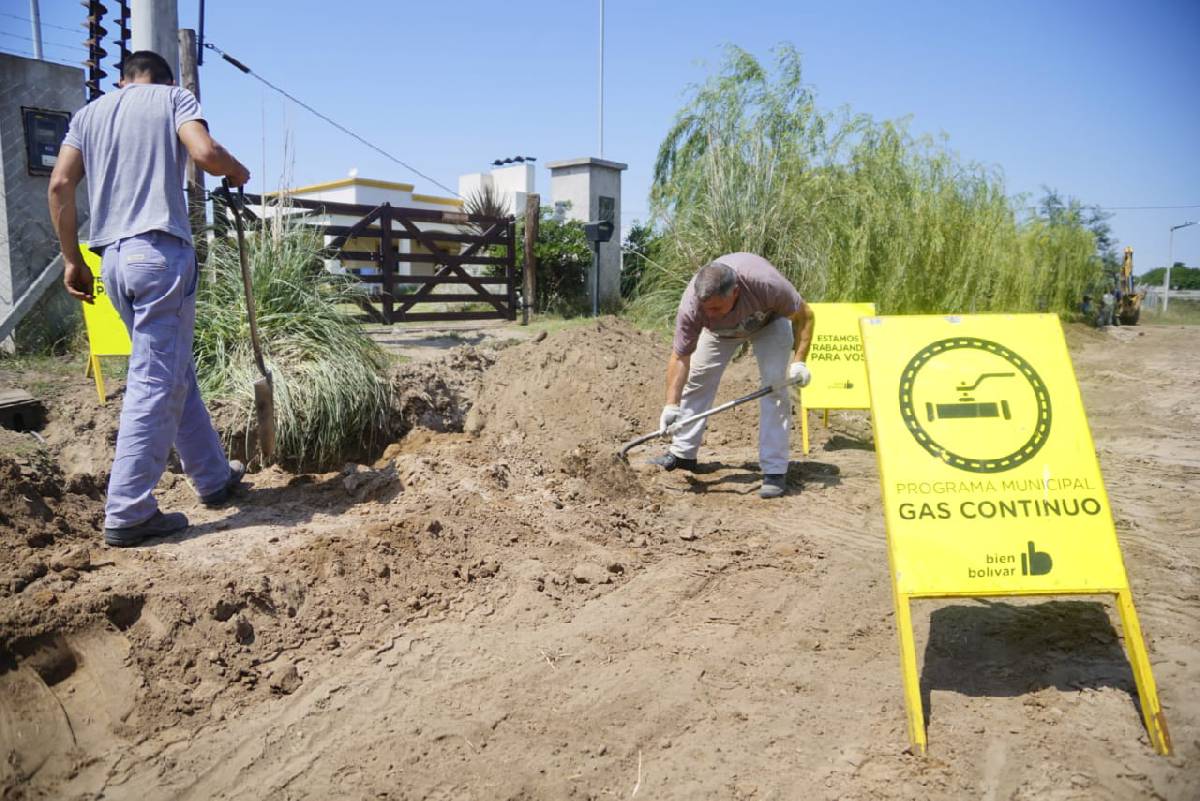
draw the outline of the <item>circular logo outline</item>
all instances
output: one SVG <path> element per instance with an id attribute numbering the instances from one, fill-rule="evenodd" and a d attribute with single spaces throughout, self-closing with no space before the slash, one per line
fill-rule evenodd
<path id="1" fill-rule="evenodd" d="M 975 337 L 956 337 L 932 342 L 911 358 L 900 377 L 899 396 L 901 416 L 914 439 L 931 455 L 959 469 L 976 473 L 995 473 L 1007 471 L 1031 459 L 1048 440 L 1051 424 L 1051 401 L 1049 391 L 1035 369 L 1019 355 L 999 343 Z M 937 355 L 961 348 L 970 348 L 989 352 L 1004 359 L 1017 368 L 1033 388 L 1038 405 L 1038 420 L 1033 432 L 1027 441 L 1011 453 L 997 459 L 969 459 L 953 452 L 938 443 L 922 426 L 914 408 L 912 390 L 917 374 L 924 365 Z"/>

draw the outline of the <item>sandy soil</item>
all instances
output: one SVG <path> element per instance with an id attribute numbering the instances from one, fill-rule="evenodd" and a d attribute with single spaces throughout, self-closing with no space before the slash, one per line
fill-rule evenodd
<path id="1" fill-rule="evenodd" d="M 813 454 L 792 462 L 789 497 L 771 503 L 756 498 L 753 408 L 714 417 L 699 475 L 661 474 L 612 459 L 619 442 L 655 427 L 666 347 L 661 340 L 612 320 L 501 348 L 456 347 L 439 360 L 405 365 L 397 378 L 403 437 L 376 462 L 326 474 L 293 475 L 274 468 L 255 475 L 231 509 L 203 510 L 180 475 L 167 474 L 160 491 L 165 507 L 189 512 L 195 525 L 183 535 L 130 551 L 100 545 L 101 501 L 116 409 L 98 410 L 83 379 L 62 378 L 41 447 L 27 435 L 0 435 L 0 785 L 4 798 L 289 799 L 1194 799 L 1200 796 L 1200 514 L 1192 502 L 1200 469 L 1200 328 L 1072 329 L 1069 334 L 1176 753 L 1158 758 L 1147 744 L 1113 608 L 1101 599 L 1020 603 L 922 602 L 915 614 L 929 716 L 930 755 L 908 753 L 876 467 L 866 415 L 835 413 L 831 429 L 815 428 Z M 724 399 L 754 388 L 753 359 L 735 364 L 721 391 Z"/>

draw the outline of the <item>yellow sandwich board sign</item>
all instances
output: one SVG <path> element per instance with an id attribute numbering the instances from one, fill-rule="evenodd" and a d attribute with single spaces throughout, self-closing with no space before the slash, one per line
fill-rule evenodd
<path id="1" fill-rule="evenodd" d="M 815 325 L 807 363 L 812 373 L 812 381 L 800 393 L 800 409 L 803 453 L 809 453 L 809 437 L 807 409 L 824 409 L 827 424 L 829 409 L 866 409 L 870 407 L 866 370 L 859 327 L 859 318 L 875 316 L 874 303 L 812 303 Z"/>
<path id="2" fill-rule="evenodd" d="M 94 375 L 100 403 L 106 402 L 106 396 L 100 362 L 101 356 L 129 356 L 131 352 L 131 342 L 128 332 L 109 298 L 101 278 L 101 257 L 84 246 L 80 246 L 83 256 L 94 277 L 94 304 L 83 303 L 83 313 L 89 341 L 89 356 L 85 373 Z"/>
<path id="3" fill-rule="evenodd" d="M 876 317 L 861 321 L 884 506 L 911 739 L 923 752 L 926 742 L 911 624 L 910 599 L 959 596 L 1115 594 L 1149 736 L 1160 753 L 1170 753 L 1169 735 L 1158 700 L 1115 531 L 1111 509 L 1059 320 L 1054 314 Z"/>

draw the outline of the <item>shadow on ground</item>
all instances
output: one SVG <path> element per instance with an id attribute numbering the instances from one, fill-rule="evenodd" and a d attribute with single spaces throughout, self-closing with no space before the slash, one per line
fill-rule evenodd
<path id="1" fill-rule="evenodd" d="M 1126 656 L 1103 603 L 1096 601 L 1052 601 L 1025 606 L 981 600 L 972 605 L 956 605 L 935 610 L 930 617 L 930 629 L 919 686 L 927 724 L 933 717 L 932 690 L 946 690 L 976 697 L 1017 697 L 1051 687 L 1064 691 L 1112 687 L 1128 693 L 1140 716 L 1135 682 Z"/>

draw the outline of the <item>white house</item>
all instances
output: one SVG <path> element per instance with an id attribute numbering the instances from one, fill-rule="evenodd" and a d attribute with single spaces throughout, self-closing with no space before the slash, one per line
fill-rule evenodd
<path id="1" fill-rule="evenodd" d="M 444 211 L 462 211 L 463 203 L 462 199 L 415 193 L 413 184 L 360 177 L 355 169 L 345 178 L 286 190 L 282 193 L 269 193 L 267 197 L 277 197 L 282 194 L 294 199 L 334 202 L 374 207 L 386 202 L 396 207 L 417 208 Z M 365 275 L 376 274 L 379 268 L 374 261 L 341 261 L 329 260 L 326 265 L 333 271 L 340 272 L 352 267 Z M 350 226 L 361 217 L 340 214 L 328 214 L 307 218 L 315 224 Z M 380 244 L 379 237 L 359 237 L 348 241 L 343 248 L 348 251 L 378 251 Z M 397 269 L 398 275 L 433 275 L 434 264 L 399 262 Z M 414 240 L 395 237 L 392 241 L 392 248 L 399 254 L 429 252 Z M 457 230 L 452 226 L 422 222 L 422 230 Z M 325 236 L 326 245 L 332 241 L 333 236 Z M 447 247 L 458 247 L 449 243 Z"/>

